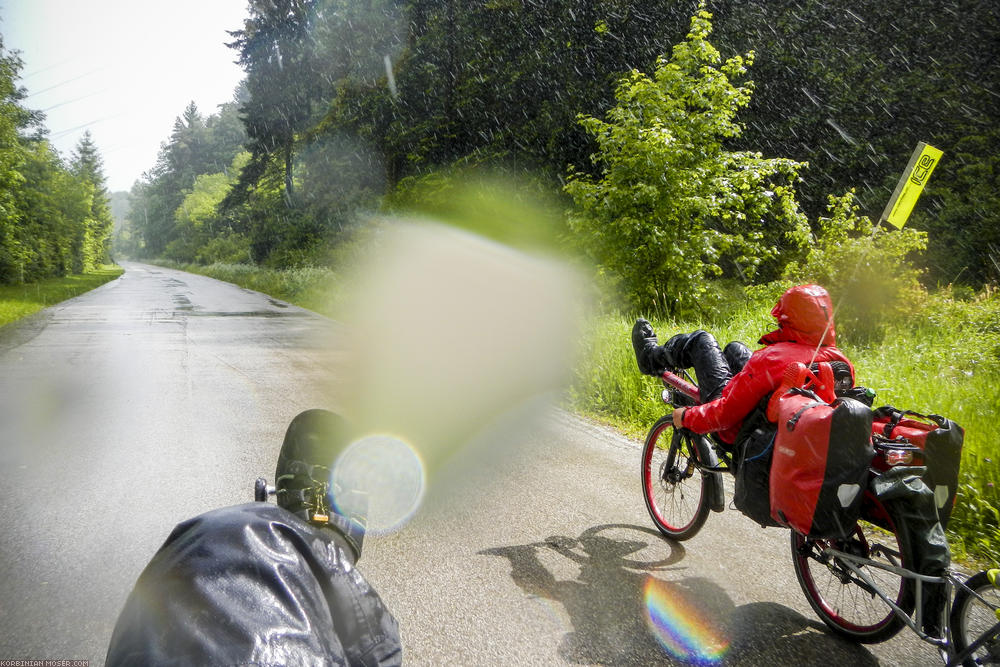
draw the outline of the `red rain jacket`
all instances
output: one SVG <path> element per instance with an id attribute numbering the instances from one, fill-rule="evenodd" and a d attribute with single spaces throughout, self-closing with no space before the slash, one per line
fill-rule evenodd
<path id="1" fill-rule="evenodd" d="M 722 441 L 733 444 L 744 420 L 763 398 L 774 391 L 780 384 L 785 368 L 792 362 L 844 361 L 848 364 L 854 378 L 854 369 L 847 358 L 835 345 L 832 302 L 825 289 L 817 285 L 802 285 L 790 289 L 783 294 L 771 313 L 777 320 L 779 328 L 759 339 L 766 346 L 754 352 L 743 369 L 733 377 L 716 400 L 686 409 L 682 426 L 698 433 L 717 432 Z"/>

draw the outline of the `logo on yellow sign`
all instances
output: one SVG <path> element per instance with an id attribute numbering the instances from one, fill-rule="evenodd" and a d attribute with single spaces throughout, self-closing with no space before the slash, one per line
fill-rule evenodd
<path id="1" fill-rule="evenodd" d="M 921 142 L 917 146 L 903 175 L 899 182 L 880 219 L 900 229 L 904 226 L 926 184 L 944 152 L 928 144 Z"/>

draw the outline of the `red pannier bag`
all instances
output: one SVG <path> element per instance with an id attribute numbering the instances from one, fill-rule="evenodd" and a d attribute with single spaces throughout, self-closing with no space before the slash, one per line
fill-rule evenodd
<path id="1" fill-rule="evenodd" d="M 873 434 L 892 440 L 901 439 L 920 448 L 924 453 L 924 463 L 927 470 L 923 477 L 924 481 L 933 491 L 940 521 L 943 527 L 947 527 L 954 504 L 958 484 L 962 449 L 964 441 L 964 429 L 953 421 L 938 415 L 925 415 L 907 410 L 900 410 L 890 406 L 883 406 L 874 410 Z"/>
<path id="2" fill-rule="evenodd" d="M 803 363 L 795 363 L 788 368 L 781 386 L 772 397 L 768 410 L 769 416 L 777 425 L 769 487 L 772 518 L 804 535 L 816 538 L 844 538 L 852 534 L 859 516 L 874 451 L 871 443 L 872 413 L 868 406 L 851 398 L 837 398 L 833 388 L 833 373 L 828 363 L 820 363 L 818 376 L 810 373 Z"/>

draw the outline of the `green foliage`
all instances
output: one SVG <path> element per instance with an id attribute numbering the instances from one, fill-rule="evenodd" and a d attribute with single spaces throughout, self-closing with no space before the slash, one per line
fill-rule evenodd
<path id="1" fill-rule="evenodd" d="M 245 135 L 240 127 L 236 109 L 243 91 L 238 87 L 235 100 L 221 106 L 218 113 L 205 120 L 192 102 L 176 120 L 169 141 L 162 144 L 155 166 L 135 183 L 130 194 L 130 206 L 122 232 L 128 237 L 131 252 L 140 257 L 155 257 L 163 255 L 172 243 L 170 254 L 179 259 L 192 260 L 199 246 L 217 233 L 228 233 L 229 226 L 225 224 L 214 226 L 215 218 L 206 208 L 219 194 L 218 184 L 223 180 L 234 181 L 246 162 L 245 157 L 236 162 Z M 189 205 L 201 227 L 197 230 L 193 219 L 177 220 L 178 209 L 185 216 L 185 200 L 197 187 L 199 191 Z M 217 177 L 197 186 L 197 177 L 209 174 L 225 174 L 225 178 Z"/>
<path id="2" fill-rule="evenodd" d="M 278 156 L 283 162 L 285 191 L 290 199 L 293 192 L 293 153 L 296 136 L 318 119 L 314 118 L 314 107 L 322 100 L 329 85 L 321 76 L 322 63 L 312 31 L 316 18 L 316 3 L 309 0 L 252 0 L 242 29 L 231 33 L 236 40 L 228 45 L 239 53 L 238 61 L 247 73 L 246 83 L 249 99 L 241 108 L 249 148 L 255 162 L 266 156 Z"/>
<path id="3" fill-rule="evenodd" d="M 110 207 L 109 195 L 105 187 L 105 179 L 103 173 L 103 162 L 88 130 L 80 140 L 72 157 L 70 167 L 72 172 L 86 191 L 89 198 L 89 209 L 82 225 L 78 226 L 74 243 L 73 272 L 89 271 L 104 263 L 110 262 L 111 238 L 113 223 Z"/>
<path id="4" fill-rule="evenodd" d="M 860 210 L 873 218 L 883 210 L 917 141 L 923 140 L 945 151 L 908 225 L 929 233 L 925 283 L 944 284 L 961 280 L 977 286 L 1000 276 L 990 257 L 1000 257 L 1000 208 L 997 204 L 996 169 L 1000 148 L 995 91 L 1000 90 L 1000 69 L 996 65 L 997 3 L 958 0 L 946 6 L 932 0 L 888 0 L 837 5 L 823 0 L 715 0 L 712 8 L 727 19 L 718 25 L 720 42 L 738 50 L 753 48 L 760 56 L 753 72 L 758 85 L 747 115 L 747 128 L 740 145 L 810 163 L 798 189 L 800 201 L 811 219 L 823 214 L 827 194 L 857 187 Z"/>
<path id="5" fill-rule="evenodd" d="M 447 169 L 404 178 L 386 198 L 382 207 L 389 211 L 432 218 L 516 248 L 550 253 L 563 252 L 566 229 L 562 227 L 560 205 L 549 183 L 543 179 L 457 165 Z"/>
<path id="6" fill-rule="evenodd" d="M 88 131 L 79 142 L 69 164 L 65 164 L 44 138 L 46 131 L 41 125 L 42 115 L 22 107 L 24 91 L 15 84 L 22 64 L 18 56 L 6 53 L 0 39 L 0 284 L 15 284 L 40 280 L 48 277 L 89 271 L 108 261 L 112 223 L 100 157 Z"/>
<path id="7" fill-rule="evenodd" d="M 687 40 L 675 46 L 671 56 L 658 58 L 652 78 L 635 70 L 618 84 L 615 107 L 608 112 L 608 122 L 585 116 L 579 121 L 597 141 L 598 150 L 593 159 L 601 168 L 600 180 L 572 171 L 566 189 L 577 205 L 569 214 L 569 224 L 584 248 L 602 268 L 620 279 L 635 308 L 664 308 L 671 313 L 691 312 L 699 307 L 713 277 L 729 273 L 747 281 L 761 272 L 772 275 L 788 253 L 803 243 L 808 225 L 796 204 L 792 188 L 801 165 L 786 159 L 765 159 L 758 153 L 728 151 L 723 143 L 741 133 L 735 114 L 751 100 L 751 85 L 736 86 L 731 80 L 743 76 L 753 56 L 731 58 L 724 62 L 708 40 L 711 29 L 710 15 L 702 9 L 693 17 Z"/>
<path id="8" fill-rule="evenodd" d="M 0 36 L 0 284 L 22 280 L 23 268 L 27 254 L 18 235 L 19 213 L 13 200 L 15 194 L 25 181 L 19 169 L 25 158 L 18 131 L 26 126 L 28 113 L 21 103 L 25 92 L 15 84 L 23 64 L 17 54 L 10 54 L 3 47 L 2 36 Z"/>
<path id="9" fill-rule="evenodd" d="M 319 247 L 340 244 L 398 184 L 462 165 L 525 171 L 556 184 L 571 163 L 596 185 L 610 173 L 616 189 L 609 198 L 593 197 L 573 216 L 590 220 L 581 240 L 594 257 L 612 257 L 615 243 L 636 250 L 639 261 L 627 280 L 611 262 L 596 282 L 628 292 L 644 275 L 673 272 L 683 279 L 676 285 L 650 281 L 641 288 L 643 310 L 655 301 L 680 310 L 696 307 L 710 313 L 709 294 L 682 290 L 717 274 L 741 282 L 774 280 L 798 253 L 805 227 L 794 202 L 800 200 L 812 220 L 824 213 L 827 194 L 858 186 L 857 202 L 868 215 L 880 211 L 917 139 L 927 140 L 946 152 L 909 225 L 929 232 L 925 283 L 967 281 L 976 286 L 995 277 L 1000 248 L 995 200 L 1000 134 L 994 121 L 999 69 L 990 65 L 995 14 L 992 4 L 962 0 L 954 11 L 940 12 L 930 0 L 870 2 L 847 10 L 818 0 L 712 0 L 714 40 L 725 53 L 757 52 L 752 98 L 749 84 L 682 89 L 687 106 L 678 106 L 678 128 L 707 131 L 728 121 L 736 130 L 719 134 L 724 149 L 717 161 L 734 175 L 723 184 L 711 161 L 711 144 L 692 143 L 688 163 L 667 160 L 655 130 L 634 138 L 619 171 L 636 171 L 633 184 L 601 158 L 589 164 L 597 122 L 579 124 L 577 114 L 612 122 L 604 113 L 614 106 L 619 73 L 645 67 L 683 37 L 692 4 L 661 0 L 550 0 L 545 3 L 501 0 L 477 3 L 377 0 L 361 3 L 344 0 L 254 0 L 233 44 L 248 73 L 247 87 L 217 115 L 200 121 L 196 109 L 186 109 L 168 143 L 169 147 L 136 194 L 127 237 L 147 256 L 159 256 L 177 234 L 174 215 L 198 175 L 220 172 L 236 150 L 221 158 L 218 147 L 247 139 L 236 110 L 242 109 L 253 157 L 224 201 L 222 226 L 212 234 L 240 233 L 251 239 L 254 259 L 273 263 L 323 255 Z M 694 81 L 716 77 L 727 68 L 704 38 L 700 47 L 685 41 Z M 740 108 L 741 130 L 727 110 L 709 113 L 705 104 Z M 673 220 L 653 220 L 661 207 L 679 211 Z M 752 162 L 759 152 L 786 160 Z M 738 190 L 774 193 L 764 199 Z M 702 191 L 686 191 L 694 182 L 705 184 Z"/>
<path id="10" fill-rule="evenodd" d="M 394 67 L 398 93 L 392 99 L 390 112 L 372 130 L 372 136 L 383 138 L 391 182 L 472 157 L 494 164 L 505 163 L 538 170 L 556 183 L 567 163 L 582 163 L 590 151 L 583 129 L 574 122 L 578 112 L 599 113 L 611 104 L 614 84 L 622 71 L 647 64 L 682 35 L 688 8 L 669 0 L 622 1 L 548 0 L 543 3 L 507 2 L 462 3 L 419 0 L 409 3 L 408 15 L 410 30 L 406 49 Z"/>
<path id="11" fill-rule="evenodd" d="M 961 552 L 983 561 L 995 564 L 1000 557 L 1000 506 L 996 498 L 996 493 L 987 494 L 982 487 L 972 483 L 960 484 L 957 494 L 956 504 L 949 529 L 961 537 Z M 993 458 L 979 460 L 973 470 L 981 470 L 995 465 Z M 991 490 L 996 486 L 992 484 L 985 490 Z"/>
<path id="12" fill-rule="evenodd" d="M 888 327 L 912 319 L 915 310 L 919 310 L 926 295 L 919 282 L 920 271 L 913 266 L 911 259 L 926 247 L 928 234 L 906 227 L 900 231 L 874 227 L 869 217 L 861 216 L 852 190 L 841 197 L 829 196 L 828 217 L 819 218 L 816 235 L 803 262 L 789 264 L 785 276 L 793 281 L 821 284 L 830 292 L 834 302 L 839 341 L 867 341 L 879 339 Z"/>
<path id="13" fill-rule="evenodd" d="M 251 258 L 250 249 L 250 239 L 238 233 L 231 232 L 210 239 L 195 252 L 195 261 L 201 265 L 222 264 L 239 264 L 249 262 Z"/>
<path id="14" fill-rule="evenodd" d="M 989 282 L 1000 283 L 1000 128 L 995 125 L 982 133 L 963 137 L 955 143 L 933 175 L 925 195 L 934 207 L 933 213 L 927 215 L 918 207 L 913 225 L 927 230 L 929 241 L 926 257 L 929 278 L 940 283 L 962 282 L 977 285 Z"/>
<path id="15" fill-rule="evenodd" d="M 164 257 L 178 262 L 203 261 L 197 258 L 212 258 L 207 263 L 218 261 L 245 261 L 249 259 L 249 240 L 241 235 L 222 230 L 223 223 L 217 209 L 235 181 L 239 166 L 246 163 L 248 155 L 244 153 L 234 158 L 234 168 L 227 173 L 202 174 L 196 177 L 193 188 L 189 191 L 174 214 L 175 225 L 173 234 L 174 238 L 167 246 Z"/>

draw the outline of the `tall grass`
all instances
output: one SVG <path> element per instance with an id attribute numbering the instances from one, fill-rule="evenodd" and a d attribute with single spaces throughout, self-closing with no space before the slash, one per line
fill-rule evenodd
<path id="1" fill-rule="evenodd" d="M 876 404 L 944 415 L 958 422 L 966 431 L 959 498 L 949 529 L 955 551 L 1000 563 L 1000 469 L 996 463 L 1000 448 L 1000 294 L 988 291 L 969 301 L 955 300 L 945 293 L 931 297 L 925 308 L 908 323 L 891 326 L 883 340 L 862 345 L 851 344 L 848 332 L 840 332 L 841 346 L 855 364 L 858 383 L 877 390 Z M 586 355 L 575 371 L 575 381 L 569 393 L 569 405 L 578 412 L 609 422 L 637 439 L 667 410 L 660 397 L 662 385 L 638 372 L 629 338 L 635 317 L 614 313 L 597 316 L 585 331 L 583 345 Z M 726 322 L 651 320 L 662 342 L 675 333 L 705 328 L 715 334 L 722 345 L 733 339 L 751 344 L 775 325 L 768 313 L 777 295 L 764 290 L 751 295 L 742 305 L 730 309 Z"/>
<path id="2" fill-rule="evenodd" d="M 216 263 L 210 265 L 182 264 L 157 260 L 158 264 L 208 276 L 260 292 L 328 316 L 332 314 L 337 304 L 340 293 L 337 288 L 341 281 L 337 273 L 328 268 L 314 267 L 302 267 L 282 269 L 275 269 L 246 264 L 236 264 Z"/>
<path id="3" fill-rule="evenodd" d="M 0 286 L 0 326 L 28 316 L 45 308 L 91 290 L 121 275 L 124 269 L 115 265 L 105 265 L 100 268 L 86 273 L 48 279 L 30 284 Z"/>

